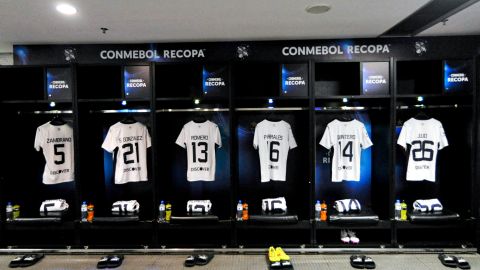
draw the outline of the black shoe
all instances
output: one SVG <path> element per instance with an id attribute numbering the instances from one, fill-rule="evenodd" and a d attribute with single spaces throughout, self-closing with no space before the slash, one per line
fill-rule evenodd
<path id="1" fill-rule="evenodd" d="M 20 256 L 15 258 L 10 262 L 9 266 L 10 268 L 14 268 L 19 267 L 23 260 L 25 259 L 26 255 L 24 256 Z"/>
<path id="2" fill-rule="evenodd" d="M 26 255 L 20 263 L 19 267 L 27 267 L 31 266 L 35 264 L 39 261 L 44 257 L 44 254 L 33 254 L 29 255 Z"/>
<path id="3" fill-rule="evenodd" d="M 197 255 L 193 255 L 189 256 L 186 260 L 184 264 L 185 267 L 191 267 L 195 266 L 196 262 L 198 258 Z"/>
<path id="4" fill-rule="evenodd" d="M 97 265 L 98 270 L 99 269 L 102 269 L 107 268 L 108 263 L 110 259 L 113 256 L 111 255 L 107 256 L 105 256 L 101 258 Z"/>
<path id="5" fill-rule="evenodd" d="M 206 265 L 213 259 L 214 255 L 215 254 L 203 254 L 198 256 L 196 261 L 195 264 L 201 266 Z"/>
<path id="6" fill-rule="evenodd" d="M 124 255 L 112 255 L 109 259 L 107 264 L 107 268 L 115 268 L 119 267 L 122 263 L 124 259 Z"/>

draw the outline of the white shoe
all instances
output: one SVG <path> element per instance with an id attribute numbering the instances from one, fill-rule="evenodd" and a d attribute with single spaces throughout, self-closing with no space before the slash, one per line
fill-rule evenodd
<path id="1" fill-rule="evenodd" d="M 347 231 L 342 229 L 341 232 L 341 241 L 344 243 L 350 243 L 350 238 L 347 233 Z"/>
<path id="2" fill-rule="evenodd" d="M 350 241 L 355 244 L 359 244 L 360 241 L 358 237 L 356 237 L 356 233 L 350 230 L 347 231 L 349 238 L 350 236 Z"/>

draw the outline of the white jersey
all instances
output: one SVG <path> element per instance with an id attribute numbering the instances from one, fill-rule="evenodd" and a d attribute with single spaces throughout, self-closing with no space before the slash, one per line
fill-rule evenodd
<path id="1" fill-rule="evenodd" d="M 357 120 L 345 121 L 334 120 L 328 124 L 324 134 L 320 142 L 321 145 L 328 149 L 330 149 L 333 145 L 334 151 L 334 155 L 332 159 L 332 182 L 341 182 L 342 180 L 351 181 L 360 181 L 360 171 L 361 149 L 366 149 L 373 145 L 366 130 L 365 125 Z"/>
<path id="2" fill-rule="evenodd" d="M 449 145 L 442 125 L 438 120 L 432 118 L 427 120 L 419 120 L 412 118 L 405 122 L 399 136 L 397 143 L 404 148 L 407 149 L 407 145 L 411 146 L 408 159 L 407 173 L 406 180 L 413 181 L 420 181 L 425 180 L 435 182 L 435 174 L 436 160 L 438 151 Z"/>
<path id="3" fill-rule="evenodd" d="M 123 184 L 129 182 L 148 181 L 147 160 L 147 150 L 151 145 L 151 139 L 146 126 L 138 122 L 131 124 L 124 124 L 119 122 L 111 126 L 105 139 L 101 147 L 112 154 L 117 147 L 118 149 L 116 156 L 115 180 L 115 184 Z"/>
<path id="4" fill-rule="evenodd" d="M 198 123 L 191 121 L 184 125 L 184 126 L 175 143 L 187 150 L 187 160 L 188 164 L 187 173 L 187 181 L 215 181 L 216 161 L 215 144 L 221 147 L 222 145 L 221 137 L 218 126 L 214 123 L 207 120 L 206 122 Z"/>
<path id="5" fill-rule="evenodd" d="M 286 122 L 282 120 L 278 122 L 273 122 L 266 120 L 264 120 L 256 125 L 253 145 L 256 150 L 257 148 L 259 152 L 261 175 L 261 182 L 269 182 L 270 180 L 281 181 L 286 181 L 286 168 L 289 149 L 297 147 L 290 125 Z"/>
<path id="6" fill-rule="evenodd" d="M 49 122 L 37 128 L 36 136 L 34 146 L 38 152 L 42 147 L 46 162 L 46 163 L 43 175 L 43 184 L 56 184 L 66 182 L 74 181 L 74 156 L 73 133 L 72 127 L 67 124 L 57 126 L 53 125 Z"/>

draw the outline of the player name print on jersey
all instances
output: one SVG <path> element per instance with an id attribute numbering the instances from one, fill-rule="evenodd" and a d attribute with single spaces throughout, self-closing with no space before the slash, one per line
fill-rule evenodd
<path id="1" fill-rule="evenodd" d="M 73 181 L 74 179 L 74 160 L 73 155 L 74 151 L 73 140 L 73 128 L 67 124 L 61 125 L 53 125 L 49 122 L 37 128 L 34 146 L 37 151 L 43 148 L 43 153 L 45 157 L 46 163 L 43 175 L 43 184 L 55 184 Z"/>
<path id="2" fill-rule="evenodd" d="M 148 181 L 147 160 L 147 150 L 151 145 L 151 139 L 148 130 L 146 126 L 138 122 L 130 124 L 124 124 L 119 122 L 111 126 L 105 139 L 101 147 L 112 154 L 117 147 L 115 170 L 115 184 L 122 184 L 131 182 Z"/>
<path id="3" fill-rule="evenodd" d="M 187 161 L 188 165 L 187 172 L 187 181 L 215 181 L 216 161 L 215 144 L 220 148 L 222 145 L 221 137 L 218 126 L 214 123 L 207 120 L 206 122 L 198 123 L 191 121 L 184 125 L 184 126 L 175 143 L 187 150 Z"/>
<path id="4" fill-rule="evenodd" d="M 253 144 L 254 148 L 258 149 L 260 162 L 261 176 L 261 182 L 269 182 L 270 180 L 277 181 L 286 181 L 286 168 L 289 149 L 297 147 L 290 125 L 286 122 L 282 120 L 277 122 L 264 120 L 256 125 Z"/>
<path id="5" fill-rule="evenodd" d="M 408 161 L 406 180 L 411 181 L 421 181 L 425 180 L 435 182 L 435 178 L 436 160 L 438 151 L 449 145 L 441 122 L 433 118 L 426 120 L 420 120 L 412 118 L 405 122 L 400 133 L 397 143 L 405 149 L 407 149 Z"/>
<path id="6" fill-rule="evenodd" d="M 361 149 L 366 149 L 373 145 L 366 130 L 365 125 L 354 118 L 353 120 L 347 121 L 343 121 L 335 120 L 329 123 L 321 140 L 320 139 L 320 144 L 329 150 L 333 145 L 334 151 L 334 155 L 332 161 L 332 182 L 351 181 L 360 181 L 360 171 Z"/>

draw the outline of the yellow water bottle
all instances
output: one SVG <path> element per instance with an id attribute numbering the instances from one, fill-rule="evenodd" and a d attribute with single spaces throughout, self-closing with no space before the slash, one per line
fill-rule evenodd
<path id="1" fill-rule="evenodd" d="M 166 210 L 166 221 L 170 221 L 171 214 L 172 208 L 171 204 L 167 201 L 167 204 L 165 208 Z"/>
<path id="2" fill-rule="evenodd" d="M 404 200 L 402 200 L 401 207 L 401 220 L 407 220 L 407 205 Z"/>

